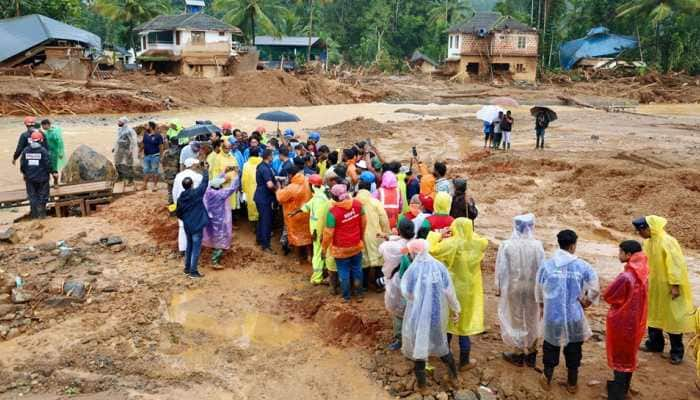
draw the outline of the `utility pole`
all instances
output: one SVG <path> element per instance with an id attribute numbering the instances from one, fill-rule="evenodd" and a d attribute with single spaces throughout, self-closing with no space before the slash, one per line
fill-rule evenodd
<path id="1" fill-rule="evenodd" d="M 313 24 L 314 4 L 314 0 L 310 0 L 310 16 L 308 40 L 307 57 L 307 63 L 311 61 L 312 36 L 313 34 Z"/>

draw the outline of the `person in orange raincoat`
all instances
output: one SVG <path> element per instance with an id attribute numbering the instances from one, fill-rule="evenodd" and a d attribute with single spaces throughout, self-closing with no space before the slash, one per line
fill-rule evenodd
<path id="1" fill-rule="evenodd" d="M 281 190 L 278 190 L 276 194 L 278 202 L 282 205 L 284 214 L 284 222 L 287 229 L 288 239 L 289 246 L 302 247 L 312 245 L 312 239 L 309 227 L 309 213 L 297 213 L 292 216 L 289 214 L 301 207 L 312 198 L 312 194 L 303 172 L 296 167 L 293 170 L 294 173 L 289 184 Z"/>
<path id="2" fill-rule="evenodd" d="M 608 364 L 614 372 L 614 380 L 607 382 L 608 400 L 623 400 L 629 391 L 632 375 L 637 367 L 637 356 L 641 342 L 645 334 L 648 308 L 647 301 L 649 284 L 648 279 L 649 273 L 648 260 L 639 242 L 631 240 L 620 243 L 619 260 L 625 263 L 624 270 L 610 285 L 603 295 L 604 299 L 610 306 L 607 316 L 606 325 L 606 345 Z"/>

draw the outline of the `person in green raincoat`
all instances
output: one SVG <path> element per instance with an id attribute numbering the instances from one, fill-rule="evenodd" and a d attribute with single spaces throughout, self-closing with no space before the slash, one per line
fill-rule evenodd
<path id="1" fill-rule="evenodd" d="M 470 336 L 484 332 L 484 294 L 481 270 L 481 263 L 484 257 L 484 253 L 488 245 L 488 240 L 475 233 L 473 227 L 473 222 L 466 218 L 458 218 L 451 224 L 449 233 L 430 232 L 427 239 L 430 245 L 430 253 L 438 260 L 444 263 L 451 275 L 462 311 L 458 322 L 450 321 L 448 327 L 448 341 L 453 334 L 459 336 L 460 356 L 460 368 L 472 368 L 475 364 L 470 362 Z"/>
<path id="2" fill-rule="evenodd" d="M 183 129 L 182 124 L 179 119 L 173 119 L 169 121 L 168 128 L 167 133 L 166 131 L 167 138 L 169 142 L 174 138 L 176 138 Z M 189 138 L 179 138 L 177 143 L 181 146 L 187 145 L 189 142 Z"/>
<path id="3" fill-rule="evenodd" d="M 310 281 L 312 284 L 317 285 L 321 284 L 323 280 L 323 271 L 325 266 L 325 262 L 322 252 L 322 234 L 325 227 L 325 222 L 330 205 L 330 201 L 326 193 L 323 184 L 323 180 L 320 175 L 315 174 L 307 178 L 313 192 L 313 197 L 300 208 L 289 214 L 292 216 L 301 213 L 309 213 L 309 226 L 313 242 L 313 247 L 312 268 L 313 272 Z"/>
<path id="4" fill-rule="evenodd" d="M 684 356 L 683 333 L 693 332 L 692 319 L 693 310 L 692 291 L 689 281 L 687 265 L 681 247 L 675 238 L 665 232 L 666 218 L 652 215 L 634 220 L 633 224 L 640 236 L 644 238 L 643 249 L 648 258 L 649 269 L 648 314 L 648 339 L 641 349 L 646 352 L 662 353 L 664 349 L 664 332 L 668 334 L 671 346 L 670 353 L 670 364 L 680 364 Z"/>
<path id="5" fill-rule="evenodd" d="M 54 186 L 58 186 L 59 180 L 59 173 L 66 163 L 64 143 L 62 136 L 62 129 L 57 126 L 52 126 L 50 120 L 44 119 L 41 123 L 42 128 L 46 140 L 49 154 L 51 174 L 54 182 Z"/>

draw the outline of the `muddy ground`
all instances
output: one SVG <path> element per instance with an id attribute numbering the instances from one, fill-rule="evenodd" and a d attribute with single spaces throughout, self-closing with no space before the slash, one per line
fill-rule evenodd
<path id="1" fill-rule="evenodd" d="M 91 217 L 16 223 L 18 244 L 0 244 L 0 399 L 30 398 L 141 399 L 384 399 L 413 396 L 411 364 L 397 354 L 383 350 L 392 333 L 381 295 L 371 294 L 364 303 L 345 305 L 324 288 L 308 285 L 309 265 L 296 257 L 270 256 L 255 250 L 251 227 L 244 223 L 234 234 L 234 248 L 224 257 L 224 271 L 209 269 L 207 250 L 202 257 L 204 280 L 193 282 L 183 276 L 175 245 L 176 221 L 166 213 L 166 195 L 163 191 L 124 196 Z M 610 374 L 605 362 L 604 325 L 606 306 L 598 305 L 588 313 L 596 336 L 585 345 L 580 394 L 572 398 L 558 386 L 548 395 L 538 387 L 536 371 L 511 367 L 501 360 L 499 353 L 508 350 L 500 341 L 492 282 L 497 244 L 510 236 L 512 215 L 533 211 L 537 217 L 537 233 L 548 253 L 555 249 L 555 233 L 562 228 L 575 228 L 581 237 L 578 254 L 595 265 L 604 287 L 621 269 L 616 257 L 618 240 L 635 237 L 629 221 L 637 216 L 653 212 L 669 218 L 668 231 L 678 238 L 686 253 L 696 304 L 700 304 L 700 238 L 697 227 L 700 208 L 700 116 L 696 105 L 640 105 L 634 114 L 555 106 L 560 118 L 547 131 L 547 149 L 535 152 L 528 107 L 513 108 L 516 122 L 511 153 L 483 151 L 481 124 L 471 117 L 479 105 L 359 104 L 285 108 L 301 115 L 304 121 L 290 126 L 302 132 L 319 129 L 326 144 L 342 145 L 370 137 L 387 158 L 407 161 L 414 144 L 424 161 L 447 160 L 451 177 L 466 176 L 481 213 L 475 228 L 491 241 L 483 264 L 487 331 L 473 339 L 473 352 L 480 366 L 462 374 L 462 391 L 452 392 L 442 384 L 443 366 L 435 359 L 429 399 L 489 397 L 489 391 L 502 399 L 598 399 Z M 640 370 L 634 378 L 632 399 L 699 399 L 700 395 L 693 385 L 695 373 L 690 357 L 682 366 L 672 367 L 660 356 L 640 355 Z M 113 141 L 113 115 L 60 117 L 69 150 L 85 142 L 108 156 Z M 164 120 L 177 117 L 188 123 L 205 116 L 218 121 L 228 119 L 250 130 L 261 108 L 198 108 L 139 116 Z M 0 145 L 13 149 L 19 118 L 0 119 Z M 0 158 L 0 184 L 7 187 L 21 183 L 5 151 Z M 27 303 L 13 304 L 5 295 L 17 275 L 23 279 Z M 563 367 L 555 373 L 558 380 L 566 379 Z M 116 236 L 124 243 L 109 245 L 109 238 Z M 76 288 L 85 288 L 84 296 L 77 296 Z"/>

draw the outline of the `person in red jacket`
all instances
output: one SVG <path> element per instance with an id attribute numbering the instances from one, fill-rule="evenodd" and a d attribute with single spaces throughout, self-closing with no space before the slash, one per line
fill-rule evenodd
<path id="1" fill-rule="evenodd" d="M 358 302 L 362 302 L 362 284 L 363 280 L 362 263 L 362 253 L 364 246 L 363 239 L 367 222 L 363 207 L 361 202 L 351 197 L 347 190 L 347 186 L 343 184 L 335 184 L 331 190 L 332 199 L 334 203 L 327 214 L 326 227 L 323 234 L 323 245 L 324 255 L 330 254 L 335 259 L 343 297 L 346 302 L 350 302 L 351 294 L 351 279 Z"/>
<path id="2" fill-rule="evenodd" d="M 608 400 L 623 400 L 629 390 L 633 372 L 637 367 L 637 354 L 646 330 L 648 281 L 649 270 L 647 256 L 643 253 L 641 244 L 633 240 L 628 240 L 620 244 L 619 258 L 621 262 L 625 263 L 624 270 L 610 285 L 604 293 L 604 300 L 611 305 L 607 315 L 606 326 L 606 348 L 609 367 L 614 370 L 614 380 L 607 382 Z"/>

